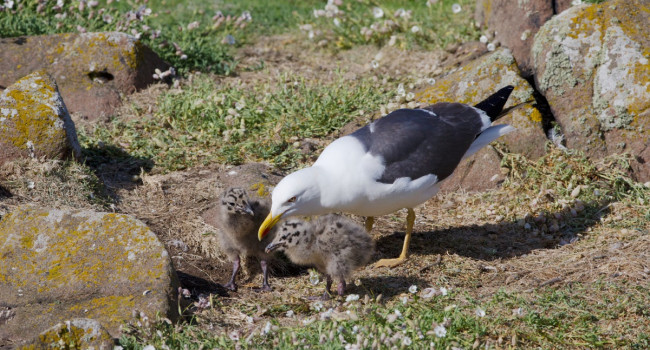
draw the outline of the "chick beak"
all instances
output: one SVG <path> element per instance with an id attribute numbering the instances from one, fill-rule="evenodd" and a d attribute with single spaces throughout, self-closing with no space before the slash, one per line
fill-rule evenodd
<path id="1" fill-rule="evenodd" d="M 258 238 L 260 241 L 268 234 L 271 229 L 281 218 L 283 214 L 280 214 L 274 217 L 273 217 L 272 213 L 269 213 L 269 214 L 261 225 L 258 231 Z"/>
<path id="2" fill-rule="evenodd" d="M 244 211 L 248 214 L 252 216 L 256 215 L 255 214 L 251 206 L 249 205 L 251 204 L 247 204 L 244 208 Z"/>
<path id="3" fill-rule="evenodd" d="M 265 252 L 268 253 L 269 253 L 281 247 L 282 246 L 284 246 L 284 243 L 280 242 L 281 243 L 271 243 L 265 248 Z"/>

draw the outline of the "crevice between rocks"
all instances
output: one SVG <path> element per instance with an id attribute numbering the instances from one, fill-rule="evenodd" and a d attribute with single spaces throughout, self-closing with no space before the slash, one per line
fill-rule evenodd
<path id="1" fill-rule="evenodd" d="M 535 100 L 535 104 L 533 106 L 538 109 L 542 117 L 542 128 L 547 138 L 560 147 L 566 147 L 566 143 L 564 137 L 560 124 L 556 120 L 552 112 L 550 105 L 545 97 L 537 88 L 535 81 L 534 76 L 529 76 L 531 77 L 525 78 L 533 89 L 533 96 Z"/>

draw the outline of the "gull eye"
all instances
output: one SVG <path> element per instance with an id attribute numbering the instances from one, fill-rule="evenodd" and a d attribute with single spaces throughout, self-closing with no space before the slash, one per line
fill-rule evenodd
<path id="1" fill-rule="evenodd" d="M 288 200 L 287 201 L 288 203 L 292 203 L 296 201 L 296 197 L 294 197 L 296 196 L 292 197 Z"/>

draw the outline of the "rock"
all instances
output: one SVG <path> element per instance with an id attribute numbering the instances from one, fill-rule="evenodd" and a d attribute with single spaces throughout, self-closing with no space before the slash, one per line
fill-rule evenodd
<path id="1" fill-rule="evenodd" d="M 28 156 L 52 159 L 61 159 L 71 154 L 78 160 L 81 155 L 81 149 L 77 137 L 75 126 L 58 91 L 56 82 L 43 71 L 37 71 L 21 79 L 0 93 L 0 165 L 9 160 Z"/>
<path id="2" fill-rule="evenodd" d="M 445 101 L 453 101 L 471 104 L 476 104 L 505 85 L 513 85 L 515 88 L 504 108 L 511 110 L 497 122 L 513 125 L 517 130 L 497 140 L 506 144 L 510 151 L 523 154 L 531 158 L 536 158 L 544 154 L 544 146 L 547 140 L 542 127 L 542 117 L 540 111 L 535 107 L 532 87 L 520 75 L 514 59 L 508 49 L 499 49 L 493 53 L 473 61 L 441 79 L 433 86 L 416 93 L 416 100 L 423 103 L 428 104 Z M 487 156 L 492 152 L 484 150 L 467 160 L 475 160 L 470 164 L 461 164 L 457 170 L 454 177 L 464 172 L 470 172 L 466 167 L 489 170 L 489 174 L 498 173 L 499 165 L 498 157 L 494 154 Z M 461 185 L 468 190 L 481 190 L 485 189 L 486 184 L 476 181 L 470 176 L 467 180 L 449 179 L 443 186 L 443 190 L 450 190 Z M 498 181 L 490 181 L 488 186 L 493 188 Z M 488 165 L 487 163 L 496 161 L 496 164 Z"/>
<path id="3" fill-rule="evenodd" d="M 43 332 L 38 336 L 25 344 L 16 348 L 23 350 L 31 349 L 51 349 L 55 346 L 59 348 L 107 350 L 112 350 L 114 347 L 114 342 L 111 336 L 101 325 L 98 321 L 90 319 L 81 318 L 77 318 L 57 324 Z"/>
<path id="4" fill-rule="evenodd" d="M 91 120 L 104 116 L 109 116 L 117 106 L 121 105 L 121 94 L 130 94 L 137 90 L 142 89 L 154 82 L 153 75 L 156 68 L 165 71 L 170 67 L 150 49 L 132 36 L 117 32 L 104 33 L 73 33 L 0 39 L 0 85 L 8 86 L 19 78 L 39 69 L 44 69 L 54 77 L 59 85 L 60 91 L 71 113 L 78 113 Z"/>
<path id="5" fill-rule="evenodd" d="M 173 319 L 177 316 L 177 303 L 176 294 L 178 283 L 167 252 L 154 234 L 141 222 L 128 215 L 80 210 L 48 209 L 20 206 L 1 218 L 0 225 L 0 291 L 3 306 L 8 306 L 0 328 L 0 343 L 4 341 L 19 343 L 29 336 L 43 331 L 61 320 L 83 317 L 98 320 L 113 337 L 119 337 L 119 326 L 131 317 L 133 310 L 137 310 L 152 318 L 158 313 Z"/>
<path id="6" fill-rule="evenodd" d="M 536 35 L 532 51 L 536 84 L 549 103 L 556 119 L 560 124 L 569 148 L 582 150 L 590 157 L 599 158 L 608 154 L 628 152 L 636 158 L 631 164 L 636 179 L 642 181 L 650 180 L 650 148 L 646 146 L 650 143 L 650 67 L 647 49 L 650 45 L 650 9 L 646 1 L 637 1 L 612 0 L 598 5 L 584 5 L 574 6 L 547 22 Z"/>
<path id="7" fill-rule="evenodd" d="M 483 191 L 497 187 L 506 177 L 501 173 L 500 168 L 501 159 L 497 152 L 492 148 L 488 146 L 478 152 L 467 160 L 461 163 L 454 172 L 454 175 L 445 180 L 441 186 L 441 192 L 452 192 L 460 189 L 474 191 Z"/>
<path id="8" fill-rule="evenodd" d="M 479 0 L 476 5 L 475 20 L 482 27 L 486 27 L 491 33 L 495 33 L 495 41 L 500 42 L 502 46 L 509 48 L 514 56 L 523 75 L 529 77 L 532 73 L 532 61 L 530 54 L 534 36 L 542 25 L 554 15 L 554 9 L 552 1 L 544 0 L 529 0 L 523 1 L 501 0 Z"/>

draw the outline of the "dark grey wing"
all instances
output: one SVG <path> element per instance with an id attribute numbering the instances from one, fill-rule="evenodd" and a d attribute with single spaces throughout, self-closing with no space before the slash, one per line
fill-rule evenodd
<path id="1" fill-rule="evenodd" d="M 362 128 L 351 134 L 364 144 L 371 154 L 383 157 L 385 169 L 378 181 L 385 183 L 393 183 L 397 178 L 406 177 L 414 179 L 431 174 L 436 175 L 440 181 L 451 175 L 465 153 L 481 130 L 483 126 L 479 112 L 467 105 L 458 103 L 438 103 L 423 109 L 401 109 L 393 112 L 369 125 Z"/>

